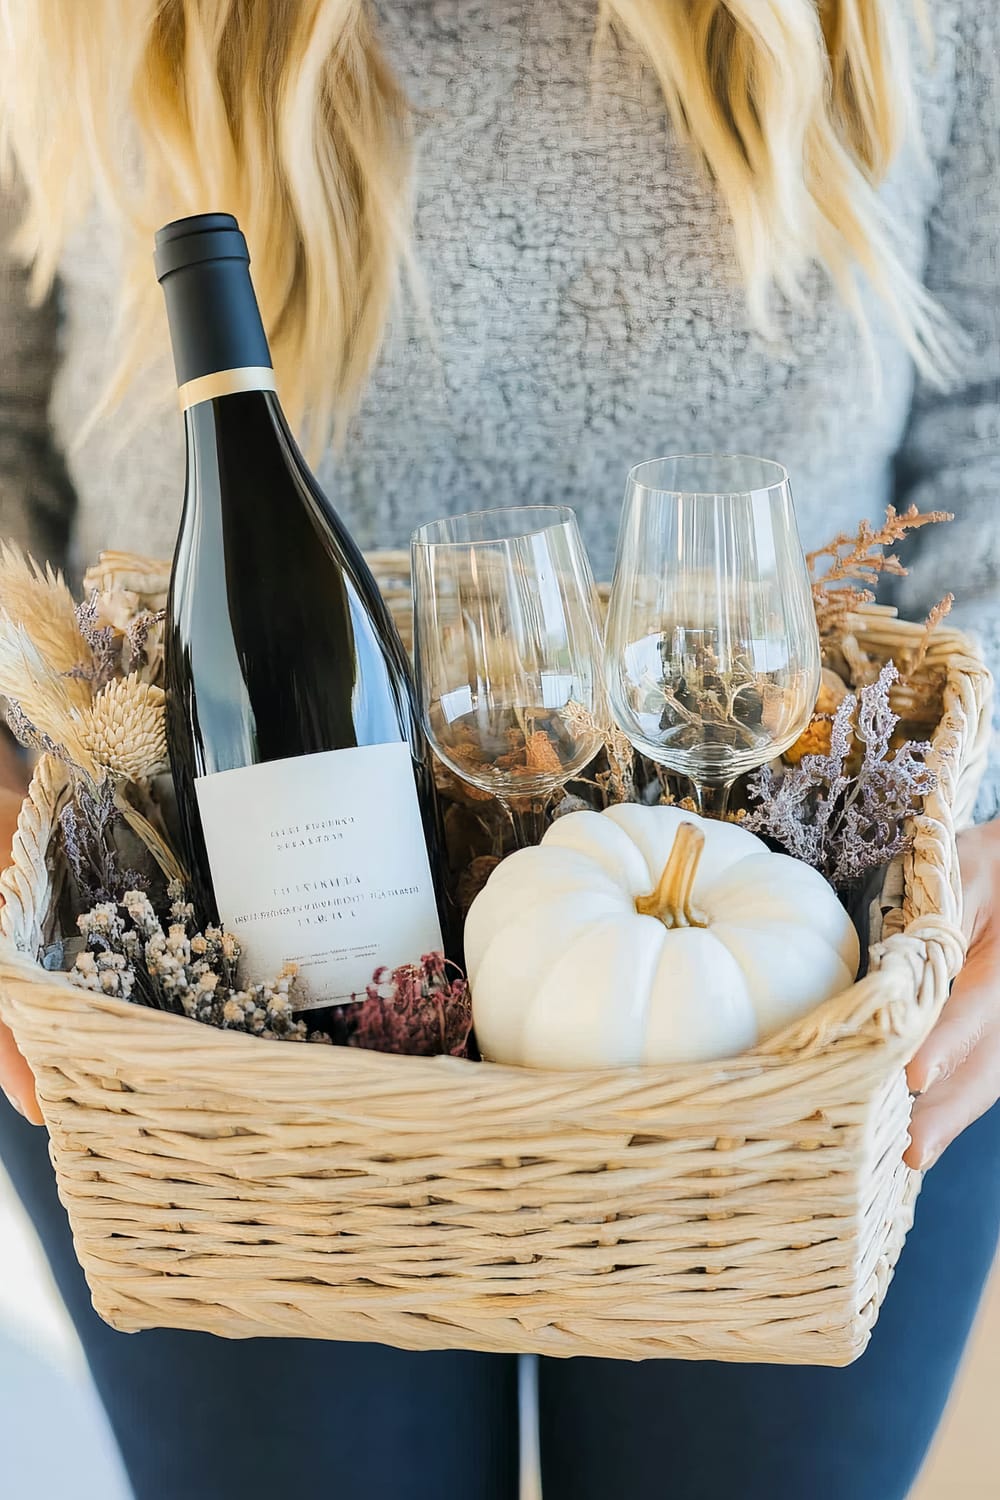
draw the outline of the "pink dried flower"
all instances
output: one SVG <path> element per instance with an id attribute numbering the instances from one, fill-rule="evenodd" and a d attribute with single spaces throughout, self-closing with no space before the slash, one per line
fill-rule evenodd
<path id="1" fill-rule="evenodd" d="M 335 1040 L 363 1049 L 421 1056 L 444 1054 L 460 1057 L 468 1056 L 472 1025 L 471 1002 L 467 982 L 455 966 L 448 964 L 441 952 L 424 955 L 418 963 L 403 965 L 392 971 L 386 967 L 376 970 L 367 988 L 366 998 L 341 1010 L 342 1032 Z"/>

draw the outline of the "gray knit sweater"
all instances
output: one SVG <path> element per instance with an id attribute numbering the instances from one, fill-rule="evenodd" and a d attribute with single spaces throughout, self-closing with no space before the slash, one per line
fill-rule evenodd
<path id="1" fill-rule="evenodd" d="M 637 460 L 669 452 L 743 450 L 782 460 L 791 471 L 804 543 L 813 544 L 893 503 L 953 509 L 956 523 L 920 534 L 898 602 L 918 614 L 948 588 L 959 594 L 958 621 L 976 628 L 1000 663 L 1000 27 L 995 0 L 934 0 L 934 58 L 921 57 L 919 89 L 928 162 L 912 148 L 899 160 L 883 190 L 885 204 L 905 238 L 908 263 L 970 333 L 973 345 L 960 384 L 946 395 L 921 385 L 876 302 L 870 304 L 882 382 L 874 388 L 856 328 L 819 272 L 806 308 L 778 307 L 779 338 L 768 344 L 749 324 L 726 222 L 711 188 L 671 134 L 655 82 L 628 46 L 607 53 L 591 88 L 592 0 L 379 0 L 386 45 L 419 113 L 418 247 L 429 291 L 433 322 L 401 308 L 344 453 L 321 466 L 322 477 L 364 547 L 404 544 L 414 524 L 446 512 L 532 501 L 567 502 L 577 509 L 598 573 L 609 569 L 626 469 Z M 29 312 L 19 271 L 0 258 L 0 530 L 77 563 L 107 546 L 166 554 L 172 546 L 183 481 L 181 430 L 173 405 L 139 417 L 140 400 L 74 448 L 74 434 L 107 375 L 117 271 L 106 231 L 95 216 L 69 248 L 55 304 Z M 1000 776 L 986 789 L 984 811 L 997 811 Z"/>

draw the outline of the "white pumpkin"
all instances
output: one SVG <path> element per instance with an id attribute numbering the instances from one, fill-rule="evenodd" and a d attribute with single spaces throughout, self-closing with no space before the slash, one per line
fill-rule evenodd
<path id="1" fill-rule="evenodd" d="M 741 1053 L 853 982 L 859 965 L 858 933 L 836 895 L 819 873 L 797 859 L 771 852 L 759 838 L 735 825 L 707 820 L 675 808 L 620 805 L 601 813 L 579 811 L 555 821 L 537 847 L 520 850 L 501 862 L 471 907 L 464 934 L 477 1040 L 485 1058 L 510 1064 L 563 1069 L 705 1061 Z"/>

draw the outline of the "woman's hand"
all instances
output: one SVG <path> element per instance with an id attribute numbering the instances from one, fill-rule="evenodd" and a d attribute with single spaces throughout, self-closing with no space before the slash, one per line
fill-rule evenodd
<path id="1" fill-rule="evenodd" d="M 18 1050 L 12 1032 L 0 1022 L 0 1087 L 15 1108 L 34 1124 L 42 1124 L 42 1118 L 36 1098 L 33 1076 L 27 1063 Z M 7 865 L 23 794 L 23 789 L 0 785 L 0 867 Z"/>
<path id="2" fill-rule="evenodd" d="M 955 982 L 943 1014 L 908 1068 L 908 1081 L 915 1098 L 906 1163 L 923 1170 L 933 1165 L 950 1143 L 1000 1099 L 1000 820 L 968 831 L 959 841 L 965 904 L 965 928 L 970 941 L 967 963 Z"/>
<path id="3" fill-rule="evenodd" d="M 7 1026 L 0 1022 L 0 1087 L 12 1106 L 33 1124 L 42 1125 L 43 1118 L 37 1101 L 33 1075 L 26 1061 L 17 1048 L 13 1035 Z"/>

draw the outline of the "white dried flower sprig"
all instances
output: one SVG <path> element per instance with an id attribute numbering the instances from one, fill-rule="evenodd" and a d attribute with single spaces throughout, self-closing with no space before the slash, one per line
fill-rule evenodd
<path id="1" fill-rule="evenodd" d="M 88 946 L 77 958 L 70 976 L 74 984 L 91 991 L 172 1011 L 224 1029 L 237 1030 L 272 1039 L 329 1041 L 321 1034 L 307 1035 L 305 1023 L 295 1020 L 293 1001 L 296 977 L 295 966 L 287 965 L 271 983 L 240 986 L 236 977 L 241 948 L 233 933 L 211 926 L 203 932 L 193 931 L 194 913 L 177 884 L 170 887 L 171 905 L 166 923 L 160 921 L 145 891 L 126 891 L 121 903 L 103 901 L 78 918 L 78 926 Z"/>
<path id="2" fill-rule="evenodd" d="M 135 977 L 123 954 L 111 952 L 94 953 L 86 951 L 78 955 L 71 977 L 79 987 L 126 1000 L 131 999 L 135 981 Z"/>

